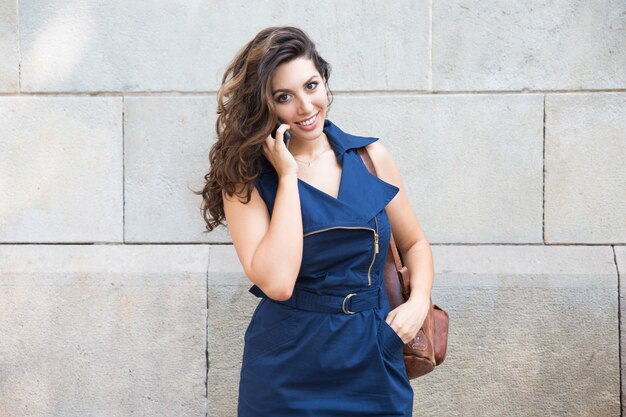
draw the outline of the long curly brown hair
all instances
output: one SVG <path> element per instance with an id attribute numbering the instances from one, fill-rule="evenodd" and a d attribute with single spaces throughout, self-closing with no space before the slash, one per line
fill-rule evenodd
<path id="1" fill-rule="evenodd" d="M 202 190 L 191 192 L 202 195 L 201 213 L 206 223 L 206 234 L 225 221 L 222 190 L 230 197 L 236 193 L 239 198 L 241 191 L 246 190 L 245 200 L 241 203 L 247 204 L 250 200 L 255 181 L 259 175 L 262 165 L 262 145 L 275 126 L 277 118 L 271 94 L 271 80 L 276 69 L 279 65 L 304 56 L 311 60 L 326 84 L 329 107 L 332 102 L 332 93 L 328 87 L 331 67 L 317 52 L 315 45 L 305 32 L 298 28 L 290 26 L 273 26 L 261 30 L 254 38 L 238 51 L 234 58 L 227 66 L 217 96 L 217 115 L 216 125 L 217 140 L 209 151 L 210 168 L 204 178 L 206 182 Z M 241 190 L 236 189 L 237 184 L 242 184 Z"/>

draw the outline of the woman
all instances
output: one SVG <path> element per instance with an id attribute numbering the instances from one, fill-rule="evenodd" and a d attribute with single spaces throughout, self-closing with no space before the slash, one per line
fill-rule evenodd
<path id="1" fill-rule="evenodd" d="M 239 389 L 238 410 L 239 417 L 258 416 L 412 416 L 413 392 L 404 367 L 402 347 L 417 334 L 428 312 L 433 276 L 433 264 L 430 246 L 412 210 L 399 171 L 385 147 L 374 138 L 348 134 L 326 118 L 333 97 L 327 85 L 331 67 L 317 52 L 314 44 L 303 31 L 294 27 L 270 27 L 259 32 L 236 56 L 226 70 L 218 96 L 217 141 L 209 153 L 211 168 L 205 179 L 202 210 L 209 231 L 225 220 L 243 270 L 254 285 L 249 291 L 261 298 L 246 330 Z M 391 311 L 384 288 L 383 269 L 391 232 L 411 274 L 411 295 L 408 301 Z M 379 177 L 369 174 L 357 151 L 364 145 L 369 152 Z M 282 123 L 273 137 L 271 133 L 278 118 Z M 283 137 L 288 129 L 292 138 L 286 144 Z M 244 202 L 238 197 L 245 189 Z"/>

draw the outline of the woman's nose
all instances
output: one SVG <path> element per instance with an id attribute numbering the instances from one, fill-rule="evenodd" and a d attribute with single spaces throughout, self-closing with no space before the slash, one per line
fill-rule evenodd
<path id="1" fill-rule="evenodd" d="M 310 98 L 306 97 L 302 99 L 301 98 L 299 107 L 300 113 L 301 114 L 307 116 L 305 115 L 310 115 L 311 111 L 314 107 L 312 102 Z"/>

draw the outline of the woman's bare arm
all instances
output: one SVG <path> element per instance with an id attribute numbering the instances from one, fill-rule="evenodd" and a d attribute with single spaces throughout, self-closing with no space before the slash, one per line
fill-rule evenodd
<path id="1" fill-rule="evenodd" d="M 409 299 L 421 302 L 427 301 L 431 294 L 434 278 L 434 264 L 430 245 L 410 203 L 401 175 L 391 155 L 381 143 L 375 142 L 366 146 L 376 168 L 377 174 L 381 179 L 400 188 L 399 192 L 391 201 L 386 208 L 395 242 L 403 257 L 403 261 L 409 271 L 411 292 Z"/>
<path id="2" fill-rule="evenodd" d="M 403 257 L 404 262 L 409 272 L 411 292 L 407 301 L 390 311 L 385 320 L 402 339 L 406 343 L 416 336 L 428 314 L 431 294 L 434 278 L 434 265 L 431 248 L 412 208 L 399 171 L 392 157 L 382 144 L 375 142 L 366 147 L 375 166 L 378 176 L 383 180 L 398 187 L 399 191 L 386 208 L 395 242 Z"/>
<path id="3" fill-rule="evenodd" d="M 280 177 L 271 220 L 266 206 L 256 188 L 253 189 L 249 203 L 244 205 L 234 196 L 229 198 L 223 191 L 225 217 L 234 247 L 245 272 L 249 279 L 255 284 L 269 297 L 276 300 L 285 300 L 291 297 L 302 259 L 303 243 L 303 230 L 298 186 L 296 173 L 288 173 Z"/>

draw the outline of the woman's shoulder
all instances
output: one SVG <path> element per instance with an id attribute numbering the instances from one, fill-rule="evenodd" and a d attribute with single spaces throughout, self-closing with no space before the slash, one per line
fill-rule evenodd
<path id="1" fill-rule="evenodd" d="M 375 141 L 366 145 L 365 147 L 370 154 L 373 153 L 380 155 L 386 152 L 387 152 L 387 150 L 385 146 L 378 140 Z"/>
<path id="2" fill-rule="evenodd" d="M 397 187 L 400 187 L 402 182 L 399 169 L 394 160 L 392 155 L 384 145 L 379 141 L 375 141 L 365 146 L 376 170 L 377 176 L 381 179 Z"/>
<path id="3" fill-rule="evenodd" d="M 388 170 L 393 163 L 393 159 L 390 153 L 384 145 L 379 141 L 375 141 L 365 146 L 365 147 L 377 170 L 377 171 L 384 170 Z"/>

